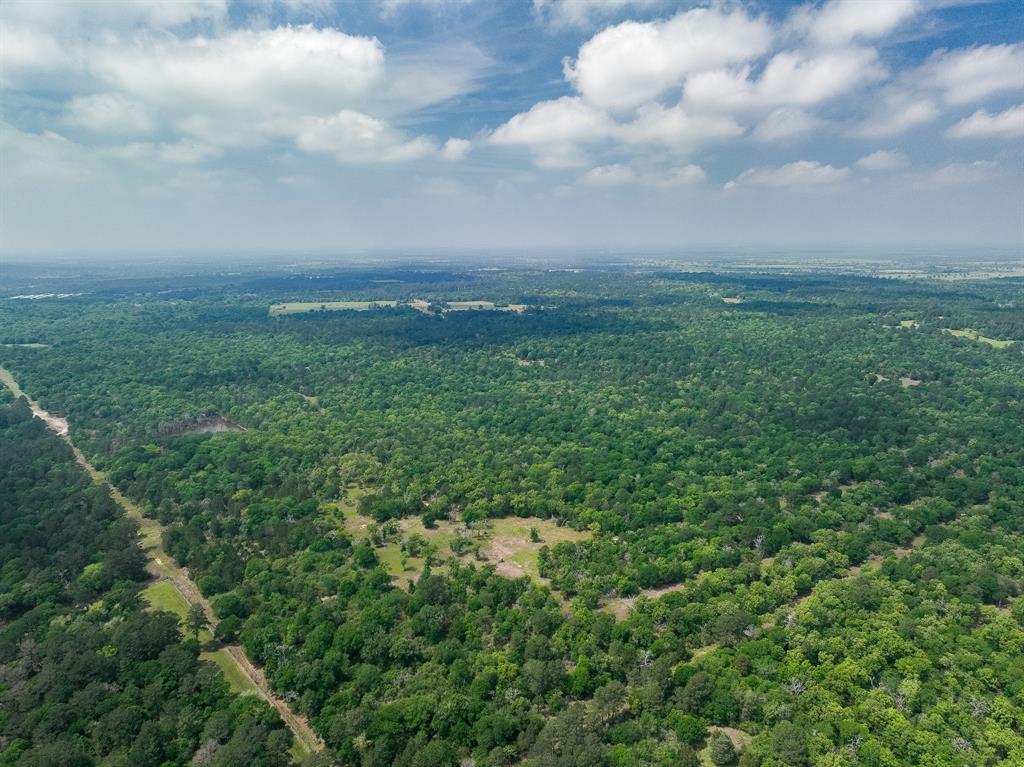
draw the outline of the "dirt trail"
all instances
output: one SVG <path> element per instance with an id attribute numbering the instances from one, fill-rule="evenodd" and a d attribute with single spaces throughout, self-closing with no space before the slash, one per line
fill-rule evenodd
<path id="1" fill-rule="evenodd" d="M 177 565 L 161 546 L 163 526 L 156 521 L 143 515 L 140 508 L 109 483 L 105 475 L 94 467 L 68 437 L 68 420 L 50 415 L 22 391 L 9 371 L 0 366 L 0 381 L 18 397 L 24 396 L 28 401 L 34 416 L 39 418 L 71 447 L 76 460 L 88 473 L 95 482 L 105 488 L 127 515 L 138 523 L 141 537 L 140 543 L 148 558 L 147 569 L 155 578 L 168 580 L 188 603 L 201 605 L 213 630 L 218 622 L 209 602 L 201 593 L 185 569 Z M 324 743 L 311 728 L 306 718 L 293 712 L 286 702 L 273 693 L 261 669 L 253 664 L 240 645 L 229 645 L 224 648 L 243 676 L 248 679 L 261 697 L 277 710 L 286 725 L 306 751 L 314 752 L 324 749 Z"/>

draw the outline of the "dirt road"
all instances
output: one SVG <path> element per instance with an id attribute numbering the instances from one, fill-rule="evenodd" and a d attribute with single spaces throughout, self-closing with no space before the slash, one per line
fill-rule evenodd
<path id="1" fill-rule="evenodd" d="M 148 558 L 147 569 L 155 578 L 169 580 L 187 603 L 201 605 L 213 630 L 217 622 L 210 603 L 202 594 L 185 569 L 178 566 L 162 547 L 163 526 L 155 520 L 143 515 L 140 508 L 109 483 L 105 475 L 94 467 L 71 441 L 66 419 L 51 415 L 22 391 L 9 371 L 0 366 L 0 381 L 18 397 L 23 396 L 27 399 L 34 415 L 42 420 L 72 448 L 77 462 L 86 470 L 95 482 L 105 488 L 126 514 L 138 522 L 141 539 L 140 543 Z M 274 694 L 260 668 L 252 663 L 240 645 L 225 646 L 228 656 L 263 699 L 276 709 L 305 752 L 322 751 L 324 743 L 311 728 L 306 718 L 294 713 L 286 702 Z"/>

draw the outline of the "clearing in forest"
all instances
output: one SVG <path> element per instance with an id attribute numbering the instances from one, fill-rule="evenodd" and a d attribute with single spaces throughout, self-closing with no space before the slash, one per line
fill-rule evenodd
<path id="1" fill-rule="evenodd" d="M 948 333 L 954 336 L 964 338 L 986 344 L 999 349 L 1008 347 L 1016 342 L 1013 340 L 1004 340 L 994 339 L 983 336 L 976 331 L 968 329 L 955 330 L 944 327 L 943 332 Z"/>
<path id="2" fill-rule="evenodd" d="M 611 614 L 619 621 L 625 620 L 633 610 L 636 600 L 641 596 L 651 600 L 656 599 L 666 594 L 683 590 L 685 586 L 684 582 L 655 588 L 643 589 L 633 596 L 604 599 L 598 609 Z"/>
<path id="3" fill-rule="evenodd" d="M 400 587 L 405 588 L 422 573 L 427 546 L 435 561 L 441 562 L 452 559 L 483 564 L 494 564 L 499 575 L 511 578 L 529 577 L 537 585 L 551 585 L 539 573 L 539 552 L 542 547 L 589 539 L 592 533 L 558 525 L 554 520 L 535 517 L 513 517 L 489 519 L 470 524 L 444 519 L 436 521 L 433 527 L 427 528 L 417 516 L 381 523 L 359 513 L 357 508 L 358 498 L 368 491 L 350 488 L 344 501 L 331 506 L 341 518 L 336 520 L 354 540 L 369 539 L 375 531 L 379 540 L 374 546 L 378 558 Z"/>
<path id="4" fill-rule="evenodd" d="M 525 304 L 510 304 L 502 306 L 496 304 L 495 302 L 483 300 L 469 300 L 465 301 L 451 301 L 446 303 L 445 307 L 447 311 L 485 310 L 494 311 L 500 311 L 520 313 L 531 307 Z"/>
<path id="5" fill-rule="evenodd" d="M 376 308 L 395 307 L 400 303 L 396 300 L 377 300 L 373 301 L 335 301 L 313 302 L 292 302 L 272 304 L 268 313 L 272 317 L 321 311 L 339 311 L 343 310 L 364 311 Z"/>
<path id="6" fill-rule="evenodd" d="M 715 763 L 711 757 L 711 745 L 714 735 L 719 732 L 726 734 L 730 739 L 737 753 L 741 753 L 748 748 L 753 739 L 752 735 L 746 732 L 735 728 L 727 727 L 711 726 L 708 731 L 707 744 L 698 754 L 702 767 L 715 767 Z"/>

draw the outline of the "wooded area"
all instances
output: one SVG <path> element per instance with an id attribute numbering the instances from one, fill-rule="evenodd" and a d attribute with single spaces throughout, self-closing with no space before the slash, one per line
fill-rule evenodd
<path id="1" fill-rule="evenodd" d="M 1021 280 L 957 282 L 884 280 L 857 276 L 690 273 L 650 268 L 569 272 L 347 271 L 304 282 L 281 276 L 177 284 L 99 281 L 80 299 L 0 305 L 0 342 L 46 347 L 2 347 L 0 360 L 48 410 L 69 419 L 72 439 L 120 490 L 168 528 L 163 544 L 212 601 L 219 619 L 216 641 L 240 641 L 280 694 L 307 717 L 328 746 L 310 764 L 416 767 L 527 764 L 531 767 L 713 765 L 788 767 L 1019 765 L 1024 758 L 1024 321 Z M 132 526 L 74 464 L 65 446 L 8 397 L 1 424 L 0 765 L 282 764 L 289 744 L 275 713 L 252 698 L 236 698 L 170 616 L 140 609 L 142 567 Z M 536 577 L 507 578 L 472 540 L 487 520 L 537 517 L 581 533 L 553 543 L 537 532 Z M 530 306 L 522 312 L 424 312 L 405 306 L 268 316 L 271 303 L 408 300 L 476 300 Z M 189 425 L 221 418 L 239 429 L 197 434 Z M 465 543 L 431 546 L 438 524 Z M 397 579 L 388 545 L 401 549 L 406 577 Z M 1013 344 L 992 346 L 958 330 Z M 401 525 L 419 519 L 415 538 Z"/>

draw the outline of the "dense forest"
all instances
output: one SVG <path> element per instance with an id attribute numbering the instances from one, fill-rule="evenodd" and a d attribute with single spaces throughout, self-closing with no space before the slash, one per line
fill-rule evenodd
<path id="1" fill-rule="evenodd" d="M 67 299 L 0 302 L 0 362 L 46 409 L 69 419 L 71 438 L 121 491 L 167 527 L 163 546 L 189 571 L 218 614 L 216 642 L 239 641 L 279 694 L 310 721 L 327 745 L 310 763 L 387 767 L 455 766 L 614 767 L 689 765 L 792 767 L 1015 766 L 1024 763 L 1024 346 L 1021 280 L 895 280 L 856 275 L 676 271 L 659 265 L 577 271 L 398 268 L 138 279 L 101 274 Z M 0 614 L 0 764 L 280 764 L 289 742 L 274 714 L 251 698 L 236 698 L 169 615 L 141 609 L 138 592 L 144 574 L 133 527 L 24 405 L 9 399 L 3 411 Z M 270 316 L 272 303 L 421 301 Z M 455 310 L 457 302 L 483 300 L 523 311 Z"/>

